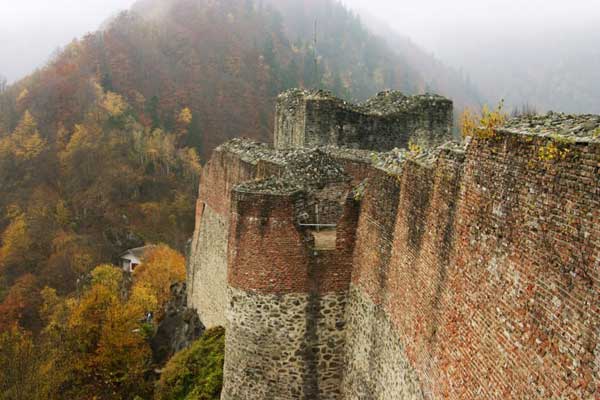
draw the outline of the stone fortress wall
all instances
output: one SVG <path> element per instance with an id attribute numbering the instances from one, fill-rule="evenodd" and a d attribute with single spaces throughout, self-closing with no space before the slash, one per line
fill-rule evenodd
<path id="1" fill-rule="evenodd" d="M 196 210 L 196 225 L 187 262 L 188 302 L 191 308 L 197 309 L 206 327 L 225 326 L 225 312 L 227 288 L 227 258 L 230 218 L 229 214 L 231 193 L 234 186 L 242 182 L 253 179 L 257 172 L 257 165 L 241 158 L 236 154 L 218 148 L 203 170 Z"/>
<path id="2" fill-rule="evenodd" d="M 440 144 L 452 135 L 453 106 L 452 102 L 440 96 L 429 94 L 414 96 L 405 96 L 398 92 L 383 92 L 362 104 L 354 105 L 334 97 L 327 92 L 319 91 L 313 92 L 297 89 L 281 94 L 276 105 L 276 116 L 274 138 L 275 148 L 280 149 L 325 146 L 329 145 L 342 147 L 383 151 L 388 151 L 394 148 L 406 148 L 411 140 L 421 146 Z"/>
<path id="3" fill-rule="evenodd" d="M 418 153 L 398 149 L 384 152 L 338 147 L 301 148 L 304 139 L 278 140 L 278 150 L 251 141 L 233 140 L 217 149 L 204 171 L 198 205 L 197 226 L 189 262 L 190 298 L 205 324 L 227 326 L 224 399 L 596 399 L 600 390 L 600 174 L 600 117 L 551 114 L 512 120 L 492 136 L 473 137 L 466 145 L 447 144 Z M 277 115 L 280 137 L 284 126 L 295 139 L 304 128 L 279 121 L 303 121 L 304 101 L 289 106 L 290 93 L 281 96 Z M 430 134 L 438 144 L 449 137 Z"/>

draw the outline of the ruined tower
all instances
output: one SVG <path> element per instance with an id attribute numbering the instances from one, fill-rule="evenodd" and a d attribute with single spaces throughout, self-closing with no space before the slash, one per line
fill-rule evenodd
<path id="1" fill-rule="evenodd" d="M 275 148 L 280 149 L 324 146 L 328 145 L 349 148 L 388 151 L 394 148 L 406 148 L 410 140 L 424 147 L 442 143 L 450 138 L 452 133 L 453 106 L 451 101 L 440 96 L 431 94 L 412 96 L 405 96 L 399 92 L 390 91 L 381 93 L 364 103 L 355 105 L 334 97 L 330 93 L 321 91 L 308 91 L 297 89 L 283 93 L 277 99 L 274 139 Z"/>
<path id="2" fill-rule="evenodd" d="M 229 241 L 227 326 L 230 333 L 226 341 L 228 358 L 225 370 L 230 379 L 225 382 L 223 399 L 248 398 L 248 391 L 252 391 L 252 398 L 293 399 L 335 398 L 340 389 L 344 352 L 344 312 L 350 280 L 352 251 L 358 214 L 357 204 L 349 198 L 351 180 L 331 157 L 318 150 L 301 150 L 287 156 L 281 172 L 274 177 L 240 185 L 234 190 Z"/>

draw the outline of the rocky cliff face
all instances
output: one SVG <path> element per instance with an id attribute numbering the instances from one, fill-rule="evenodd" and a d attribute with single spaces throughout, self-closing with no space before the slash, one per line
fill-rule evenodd
<path id="1" fill-rule="evenodd" d="M 205 329 L 197 314 L 196 310 L 187 307 L 187 292 L 185 283 L 177 283 L 171 286 L 171 300 L 165 305 L 165 317 L 160 323 L 154 336 L 151 341 L 154 361 L 160 365 L 164 364 L 172 355 L 188 346 L 202 335 Z"/>

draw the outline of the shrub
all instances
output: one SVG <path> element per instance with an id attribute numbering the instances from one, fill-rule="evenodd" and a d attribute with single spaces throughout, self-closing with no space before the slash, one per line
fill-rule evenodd
<path id="1" fill-rule="evenodd" d="M 503 102 L 502 100 L 494 110 L 492 110 L 485 104 L 479 115 L 471 112 L 469 109 L 465 109 L 460 119 L 461 132 L 463 137 L 475 137 L 483 139 L 493 139 L 496 135 L 496 129 L 504 124 L 508 116 L 503 112 Z"/>
<path id="2" fill-rule="evenodd" d="M 156 383 L 155 400 L 216 400 L 220 399 L 223 380 L 224 342 L 225 332 L 223 328 L 215 328 L 209 330 L 189 348 L 181 351 L 171 358 L 163 370 L 160 380 Z"/>

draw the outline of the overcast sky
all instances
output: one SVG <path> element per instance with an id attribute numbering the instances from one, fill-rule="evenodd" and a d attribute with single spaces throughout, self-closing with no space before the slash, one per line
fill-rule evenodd
<path id="1" fill-rule="evenodd" d="M 70 42 L 73 38 L 80 37 L 89 32 L 94 31 L 109 17 L 118 11 L 129 7 L 135 0 L 0 0 L 0 73 L 12 81 L 25 75 L 36 67 L 43 65 L 57 48 Z"/>
<path id="2" fill-rule="evenodd" d="M 470 40 L 474 46 L 479 45 L 478 41 L 484 38 L 496 38 L 500 40 L 508 36 L 536 36 L 542 41 L 547 29 L 559 30 L 586 29 L 593 25 L 597 30 L 600 23 L 600 0 L 343 0 L 348 6 L 364 10 L 385 21 L 396 30 L 412 38 L 415 42 L 449 62 L 456 65 L 453 55 L 458 41 Z M 0 73 L 14 80 L 31 71 L 34 67 L 43 65 L 53 51 L 71 40 L 97 28 L 104 20 L 118 11 L 129 7 L 135 0 L 0 0 Z"/>
<path id="3" fill-rule="evenodd" d="M 411 37 L 414 41 L 431 51 L 438 53 L 443 52 L 454 40 L 467 34 L 471 35 L 474 42 L 479 34 L 485 37 L 494 36 L 499 38 L 521 36 L 539 36 L 550 30 L 560 30 L 587 29 L 595 24 L 595 30 L 599 29 L 600 17 L 600 0 L 341 0 L 346 4 L 356 9 L 362 9 L 383 20 L 399 32 Z"/>

